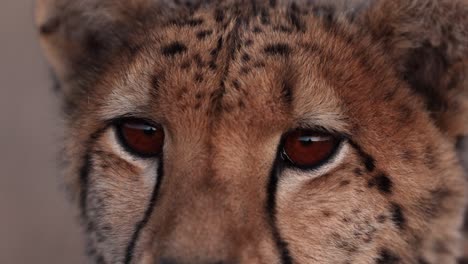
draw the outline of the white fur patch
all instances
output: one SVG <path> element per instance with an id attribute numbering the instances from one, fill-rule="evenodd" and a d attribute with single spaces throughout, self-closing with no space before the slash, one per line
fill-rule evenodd
<path id="1" fill-rule="evenodd" d="M 349 144 L 344 141 L 337 151 L 332 159 L 322 166 L 316 169 L 307 171 L 298 169 L 285 169 L 283 173 L 280 177 L 278 185 L 278 198 L 287 201 L 289 196 L 294 194 L 299 191 L 302 185 L 307 182 L 314 179 L 318 178 L 323 175 L 329 172 L 338 167 L 349 153 Z"/>

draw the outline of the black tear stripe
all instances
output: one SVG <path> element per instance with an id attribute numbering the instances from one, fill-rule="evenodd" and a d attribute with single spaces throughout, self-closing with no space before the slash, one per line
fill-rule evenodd
<path id="1" fill-rule="evenodd" d="M 89 182 L 89 176 L 91 172 L 91 169 L 93 165 L 91 155 L 92 149 L 96 141 L 109 126 L 109 124 L 107 124 L 92 134 L 91 135 L 85 144 L 86 148 L 85 154 L 83 158 L 83 163 L 80 169 L 79 173 L 80 185 L 80 213 L 82 219 L 87 225 L 89 221 L 87 213 L 87 201 Z"/>
<path id="2" fill-rule="evenodd" d="M 289 251 L 287 242 L 283 240 L 277 226 L 276 215 L 276 194 L 278 181 L 278 177 L 280 173 L 279 164 L 278 158 L 276 158 L 270 173 L 270 177 L 269 182 L 267 186 L 267 198 L 266 209 L 270 226 L 272 230 L 273 237 L 281 257 L 282 264 L 292 264 L 293 260 L 291 256 Z"/>
<path id="3" fill-rule="evenodd" d="M 87 212 L 87 208 L 88 206 L 87 201 L 89 185 L 89 176 L 92 171 L 93 162 L 91 152 L 92 154 L 93 147 L 97 140 L 108 128 L 111 125 L 108 123 L 92 134 L 89 138 L 85 143 L 85 153 L 83 157 L 83 162 L 80 168 L 79 173 L 80 194 L 79 199 L 80 214 L 82 222 L 86 225 L 86 232 L 94 232 L 94 225 L 89 219 Z M 98 255 L 96 259 L 96 263 L 105 263 L 103 257 Z M 95 249 L 90 247 L 89 251 L 90 257 L 95 254 Z"/>
<path id="4" fill-rule="evenodd" d="M 159 163 L 157 172 L 157 176 L 156 183 L 147 208 L 143 217 L 142 220 L 137 223 L 135 227 L 134 232 L 128 245 L 126 250 L 124 264 L 130 264 L 132 260 L 134 255 L 134 251 L 141 232 L 148 222 L 153 212 L 160 189 L 163 178 L 164 173 L 163 156 L 159 157 Z"/>
<path id="5" fill-rule="evenodd" d="M 370 172 L 374 171 L 375 167 L 375 159 L 370 155 L 363 150 L 359 145 L 349 138 L 348 137 L 348 141 L 351 146 L 357 151 L 363 162 L 368 172 Z"/>
<path id="6" fill-rule="evenodd" d="M 91 155 L 89 150 L 85 155 L 83 164 L 80 170 L 80 210 L 82 220 L 87 224 L 88 222 L 88 217 L 86 209 L 87 209 L 87 199 L 89 180 L 89 175 L 91 170 L 92 164 Z"/>

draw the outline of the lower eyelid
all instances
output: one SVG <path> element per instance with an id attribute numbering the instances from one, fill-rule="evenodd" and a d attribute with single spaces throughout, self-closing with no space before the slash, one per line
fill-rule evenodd
<path id="1" fill-rule="evenodd" d="M 349 146 L 348 141 L 344 140 L 340 142 L 335 151 L 327 161 L 321 165 L 315 168 L 309 170 L 305 170 L 298 167 L 290 166 L 286 167 L 290 170 L 296 171 L 301 174 L 314 175 L 313 178 L 319 177 L 325 174 L 338 167 L 346 158 L 349 153 Z"/>

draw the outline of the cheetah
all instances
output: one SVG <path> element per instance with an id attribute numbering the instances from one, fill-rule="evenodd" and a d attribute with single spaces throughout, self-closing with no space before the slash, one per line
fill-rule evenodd
<path id="1" fill-rule="evenodd" d="M 223 264 L 268 263 L 288 264 L 297 263 L 388 263 L 443 264 L 466 263 L 463 226 L 466 200 L 466 178 L 456 149 L 468 130 L 468 2 L 464 0 L 336 0 L 332 1 L 238 0 L 37 0 L 36 23 L 41 45 L 55 76 L 66 125 L 63 147 L 64 183 L 81 220 L 91 263 Z"/>

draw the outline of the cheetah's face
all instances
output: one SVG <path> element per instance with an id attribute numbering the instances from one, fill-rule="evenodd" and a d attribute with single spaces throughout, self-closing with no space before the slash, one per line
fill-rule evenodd
<path id="1" fill-rule="evenodd" d="M 393 9 L 395 2 L 384 0 L 359 13 L 335 15 L 332 8 L 303 3 L 221 2 L 182 7 L 172 4 L 141 0 L 125 2 L 87 1 L 94 4 L 94 11 L 77 3 L 57 2 L 39 10 L 45 48 L 62 84 L 69 123 L 65 152 L 69 187 L 77 199 L 87 233 L 90 256 L 98 263 L 451 263 L 459 256 L 459 233 L 464 203 L 464 182 L 453 146 L 453 135 L 459 135 L 462 97 L 442 94 L 449 82 L 458 95 L 464 89 L 463 82 L 467 46 L 435 33 L 432 37 L 442 39 L 441 43 L 430 43 L 427 36 L 393 27 L 394 23 L 413 23 L 400 18 L 424 12 L 428 21 L 436 14 L 401 2 L 398 15 L 382 17 L 381 10 Z M 468 6 L 451 2 L 422 1 L 442 9 L 462 20 L 460 28 L 452 28 L 452 35 L 468 28 L 464 14 L 468 13 Z M 460 103 L 456 111 L 447 106 L 455 100 Z M 428 86 L 437 90 L 432 94 L 420 89 Z M 70 33 L 86 17 L 84 26 Z M 57 7 L 64 13 L 49 15 Z M 390 32 L 380 33 L 388 23 Z"/>

